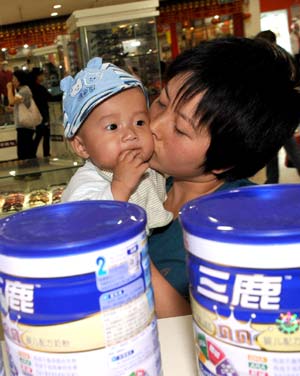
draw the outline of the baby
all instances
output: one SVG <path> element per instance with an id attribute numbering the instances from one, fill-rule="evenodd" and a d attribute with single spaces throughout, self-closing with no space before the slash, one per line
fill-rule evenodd
<path id="1" fill-rule="evenodd" d="M 78 169 L 71 179 L 62 196 L 62 202 L 82 200 L 113 200 L 128 201 L 139 205 L 145 209 L 147 214 L 147 230 L 157 227 L 164 226 L 172 220 L 172 214 L 164 209 L 163 204 L 166 197 L 164 176 L 149 168 L 149 161 L 153 152 L 153 140 L 149 125 L 148 109 L 146 95 L 143 85 L 138 79 L 110 63 L 102 63 L 102 58 L 93 58 L 88 63 L 86 68 L 82 70 L 73 78 L 69 76 L 60 81 L 63 92 L 63 104 L 65 135 L 69 140 L 75 153 L 86 161 L 84 166 Z"/>

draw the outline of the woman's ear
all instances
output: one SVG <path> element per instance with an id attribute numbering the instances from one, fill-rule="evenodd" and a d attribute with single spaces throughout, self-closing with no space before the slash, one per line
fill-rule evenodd
<path id="1" fill-rule="evenodd" d="M 227 167 L 229 168 L 219 169 L 213 169 L 211 172 L 215 175 L 219 175 L 225 172 L 230 170 L 231 169 L 233 168 L 231 167 Z"/>
<path id="2" fill-rule="evenodd" d="M 75 153 L 80 157 L 84 159 L 88 159 L 89 158 L 89 154 L 87 150 L 86 149 L 85 144 L 83 140 L 80 136 L 81 135 L 76 135 L 69 141 Z"/>

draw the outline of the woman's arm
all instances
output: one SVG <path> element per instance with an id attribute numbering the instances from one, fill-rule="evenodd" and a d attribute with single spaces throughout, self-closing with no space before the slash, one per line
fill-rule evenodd
<path id="1" fill-rule="evenodd" d="M 7 92 L 9 105 L 12 106 L 17 103 L 21 103 L 23 100 L 21 96 L 15 96 L 14 94 L 14 90 L 12 82 L 8 82 L 7 85 Z"/>
<path id="2" fill-rule="evenodd" d="M 152 284 L 154 292 L 155 306 L 157 317 L 160 318 L 179 316 L 191 314 L 191 309 L 190 305 L 160 273 L 151 261 Z"/>
<path id="3" fill-rule="evenodd" d="M 8 99 L 9 105 L 14 105 L 14 99 L 13 86 L 12 82 L 8 82 L 7 85 L 7 89 Z"/>

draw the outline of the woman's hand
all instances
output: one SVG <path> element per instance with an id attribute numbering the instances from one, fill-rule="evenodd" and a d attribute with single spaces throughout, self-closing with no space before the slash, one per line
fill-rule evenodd
<path id="1" fill-rule="evenodd" d="M 7 89 L 9 90 L 13 90 L 13 83 L 12 82 L 8 82 L 7 85 Z"/>
<path id="2" fill-rule="evenodd" d="M 7 86 L 7 91 L 9 103 L 11 105 L 18 104 L 23 102 L 23 97 L 19 94 L 14 94 L 14 86 L 12 82 L 8 82 L 6 86 Z"/>
<path id="3" fill-rule="evenodd" d="M 22 103 L 24 99 L 23 98 L 20 94 L 16 94 L 14 97 L 14 102 L 15 104 Z"/>

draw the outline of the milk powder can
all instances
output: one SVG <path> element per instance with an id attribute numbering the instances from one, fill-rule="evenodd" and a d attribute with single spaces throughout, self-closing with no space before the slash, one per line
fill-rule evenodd
<path id="1" fill-rule="evenodd" d="M 1 312 L 11 375 L 68 376 L 156 376 L 162 375 L 156 318 L 154 312 L 154 302 L 150 276 L 150 268 L 145 231 L 146 216 L 143 209 L 133 204 L 115 201 L 82 201 L 42 207 L 21 212 L 0 220 L 0 290 Z"/>
<path id="2" fill-rule="evenodd" d="M 300 185 L 253 186 L 217 193 L 188 202 L 182 209 L 180 218 L 184 231 L 184 238 L 187 254 L 196 352 L 199 370 L 199 375 L 249 376 L 300 376 Z"/>

